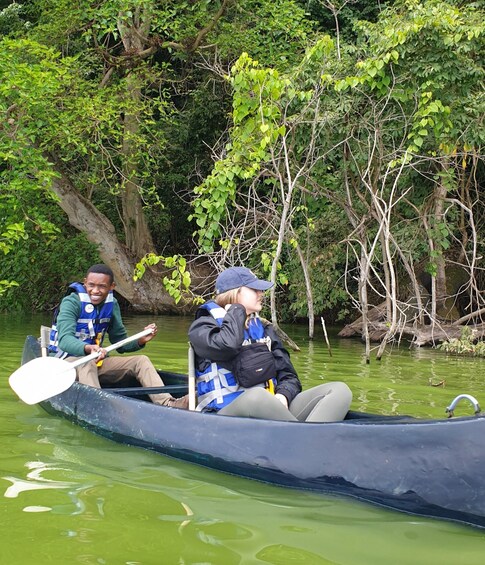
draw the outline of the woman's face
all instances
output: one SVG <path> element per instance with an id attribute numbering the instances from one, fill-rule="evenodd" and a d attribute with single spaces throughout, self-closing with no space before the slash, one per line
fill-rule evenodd
<path id="1" fill-rule="evenodd" d="M 255 290 L 244 286 L 239 289 L 237 297 L 237 302 L 244 306 L 246 309 L 247 316 L 253 313 L 258 313 L 262 310 L 263 291 Z"/>

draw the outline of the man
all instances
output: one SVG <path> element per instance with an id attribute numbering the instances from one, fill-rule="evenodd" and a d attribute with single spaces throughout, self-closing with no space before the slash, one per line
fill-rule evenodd
<path id="1" fill-rule="evenodd" d="M 106 357 L 107 352 L 102 346 L 104 335 L 108 334 L 111 343 L 115 343 L 127 337 L 127 333 L 123 324 L 119 305 L 113 294 L 115 286 L 113 271 L 105 264 L 98 264 L 90 267 L 82 285 L 78 282 L 70 285 L 71 293 L 61 301 L 56 323 L 51 332 L 50 351 L 70 362 L 94 352 L 101 352 L 97 359 L 76 368 L 78 381 L 89 386 L 100 388 L 102 383 L 109 384 L 116 383 L 130 376 L 134 376 L 143 387 L 163 387 L 163 382 L 155 368 L 147 356 L 143 355 L 124 357 Z M 153 402 L 160 405 L 184 409 L 188 409 L 188 396 L 177 399 L 166 393 L 149 394 Z M 144 347 L 157 334 L 157 326 L 153 323 L 145 328 L 152 329 L 151 333 L 118 349 L 119 353 L 134 352 Z"/>

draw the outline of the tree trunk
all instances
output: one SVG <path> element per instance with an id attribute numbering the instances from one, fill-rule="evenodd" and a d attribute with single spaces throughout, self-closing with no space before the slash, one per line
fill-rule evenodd
<path id="1" fill-rule="evenodd" d="M 395 270 L 391 254 L 390 241 L 391 237 L 390 230 L 390 219 L 387 215 L 383 219 L 384 227 L 381 233 L 381 241 L 383 260 L 383 265 L 385 273 L 386 296 L 387 310 L 387 320 L 389 324 L 389 328 L 387 334 L 383 339 L 376 355 L 376 360 L 381 360 L 386 345 L 389 340 L 393 338 L 397 328 L 397 286 Z"/>
<path id="2" fill-rule="evenodd" d="M 122 211 L 126 245 L 134 256 L 140 258 L 153 251 L 154 246 L 143 209 L 143 205 L 139 190 L 138 173 L 136 159 L 136 140 L 139 130 L 140 119 L 136 113 L 126 112 L 124 118 L 124 132 L 122 150 L 123 168 L 122 172 L 123 176 L 121 193 Z M 140 107 L 141 92 L 136 75 L 131 72 L 127 78 L 128 95 L 135 108 Z"/>
<path id="3" fill-rule="evenodd" d="M 304 275 L 308 309 L 307 310 L 309 328 L 308 329 L 309 335 L 309 339 L 314 339 L 314 320 L 315 316 L 314 311 L 314 305 L 312 288 L 311 283 L 310 275 L 307 262 L 301 249 L 300 245 L 297 242 L 296 249 Z"/>
<path id="4" fill-rule="evenodd" d="M 138 164 L 136 156 L 137 150 L 136 144 L 141 122 L 139 111 L 142 93 L 136 69 L 128 71 L 126 78 L 126 93 L 128 110 L 124 113 L 123 120 L 124 130 L 121 154 L 122 160 L 122 187 L 121 191 L 122 211 L 126 245 L 132 254 L 139 259 L 154 249 L 153 242 L 143 210 L 143 204 L 140 192 Z M 151 18 L 142 10 L 138 9 L 130 24 L 126 24 L 126 19 L 120 19 L 118 27 L 126 55 L 135 60 L 142 57 L 147 48 L 147 37 L 151 22 Z"/>
<path id="5" fill-rule="evenodd" d="M 435 295 L 436 307 L 438 311 L 442 310 L 445 306 L 445 302 L 447 297 L 445 262 L 444 253 L 440 250 L 435 257 L 436 262 Z M 444 222 L 444 204 L 447 194 L 447 190 L 442 181 L 436 185 L 434 196 L 434 219 L 435 233 L 440 231 L 437 228 L 438 225 Z M 436 243 L 440 243 L 435 241 L 435 250 L 440 245 L 436 246 Z"/>
<path id="6" fill-rule="evenodd" d="M 279 335 L 286 343 L 290 348 L 296 351 L 301 350 L 298 346 L 280 327 L 278 322 L 276 310 L 276 298 L 275 291 L 278 263 L 280 259 L 282 249 L 287 227 L 287 220 L 290 207 L 293 189 L 294 185 L 288 180 L 288 191 L 284 197 L 283 203 L 283 207 L 279 224 L 277 245 L 272 263 L 271 272 L 271 280 L 274 284 L 270 291 L 270 300 L 272 324 Z M 280 183 L 282 190 L 283 195 L 285 184 L 284 180 L 280 177 Z"/>
<path id="7" fill-rule="evenodd" d="M 368 322 L 368 308 L 367 285 L 368 270 L 369 268 L 367 255 L 365 249 L 365 237 L 362 242 L 361 254 L 359 267 L 360 271 L 359 284 L 359 296 L 362 313 L 362 337 L 365 343 L 365 360 L 368 365 L 370 362 L 370 342 Z"/>
<path id="8" fill-rule="evenodd" d="M 135 257 L 124 244 L 119 241 L 112 223 L 88 200 L 81 195 L 72 184 L 67 176 L 61 172 L 58 165 L 57 170 L 62 176 L 53 181 L 52 190 L 59 198 L 59 205 L 68 215 L 70 223 L 77 229 L 85 234 L 88 240 L 98 246 L 100 257 L 114 272 L 117 292 L 125 298 L 136 311 L 157 313 L 180 312 L 181 308 L 177 307 L 163 286 L 161 274 L 147 271 L 144 277 L 135 283 L 133 279 L 134 266 L 139 258 Z"/>
<path id="9" fill-rule="evenodd" d="M 414 348 L 426 345 L 436 345 L 444 341 L 452 339 L 460 339 L 465 327 L 472 331 L 475 340 L 482 340 L 485 336 L 485 323 L 469 326 L 457 325 L 447 323 L 433 326 L 429 325 L 422 326 L 403 324 L 399 329 L 402 335 L 408 336 L 412 338 L 411 344 Z M 372 321 L 369 325 L 376 342 L 387 334 L 387 324 L 382 316 L 382 321 Z M 361 317 L 358 321 L 354 322 L 339 333 L 339 337 L 349 337 L 352 335 L 358 335 L 363 332 L 363 321 Z M 384 305 L 379 306 L 373 312 L 384 313 Z"/>

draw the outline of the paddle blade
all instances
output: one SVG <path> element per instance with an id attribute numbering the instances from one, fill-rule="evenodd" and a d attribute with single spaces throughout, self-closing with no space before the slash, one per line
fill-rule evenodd
<path id="1" fill-rule="evenodd" d="M 65 391 L 74 383 L 76 376 L 76 371 L 69 362 L 53 357 L 41 357 L 32 360 L 22 366 L 13 373 L 9 378 L 9 385 L 22 401 L 28 404 L 35 404 Z"/>

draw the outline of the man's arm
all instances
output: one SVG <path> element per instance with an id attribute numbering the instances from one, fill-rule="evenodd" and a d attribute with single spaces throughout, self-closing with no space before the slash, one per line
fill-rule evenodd
<path id="1" fill-rule="evenodd" d="M 76 337 L 76 331 L 77 321 L 80 315 L 81 307 L 77 293 L 73 293 L 68 296 L 63 298 L 61 302 L 57 319 L 58 337 L 58 344 L 60 349 L 72 356 L 80 357 L 85 355 L 84 343 Z"/>

